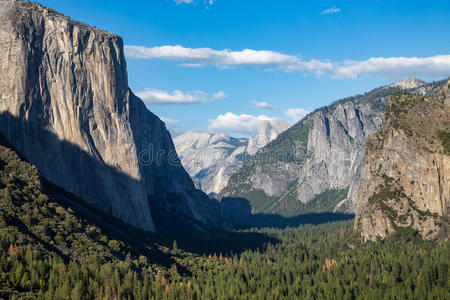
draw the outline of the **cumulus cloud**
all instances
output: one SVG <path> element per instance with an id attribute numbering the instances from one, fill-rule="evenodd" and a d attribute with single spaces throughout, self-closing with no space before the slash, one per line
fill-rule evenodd
<path id="1" fill-rule="evenodd" d="M 141 46 L 125 46 L 125 52 L 128 58 L 145 59 L 162 59 L 180 62 L 180 66 L 191 67 L 215 66 L 219 68 L 225 68 L 243 66 L 263 67 L 267 70 L 282 70 L 286 72 L 298 72 L 308 75 L 325 75 L 335 78 L 356 78 L 363 75 L 382 77 L 390 79 L 409 76 L 442 77 L 448 76 L 450 72 L 450 55 L 439 55 L 428 57 L 373 57 L 361 61 L 347 60 L 335 62 L 318 60 L 317 59 L 305 60 L 298 56 L 284 54 L 268 50 L 258 50 L 246 49 L 239 51 L 232 51 L 228 49 L 218 50 L 207 48 L 187 48 L 177 45 L 175 46 L 162 46 L 149 48 Z"/>
<path id="2" fill-rule="evenodd" d="M 269 109 L 275 109 L 276 107 L 266 102 L 263 102 L 253 101 L 253 104 L 255 107 Z"/>
<path id="3" fill-rule="evenodd" d="M 297 122 L 307 115 L 307 114 L 311 112 L 302 108 L 290 108 L 285 111 L 286 116 L 290 118 L 293 123 L 295 123 Z"/>
<path id="4" fill-rule="evenodd" d="M 337 13 L 341 11 L 341 9 L 336 7 L 337 6 L 331 6 L 333 7 L 323 10 L 320 14 L 326 15 L 327 14 L 332 14 Z"/>
<path id="5" fill-rule="evenodd" d="M 192 67 L 197 67 L 206 65 L 221 66 L 236 66 L 243 65 L 270 66 L 274 65 L 281 66 L 295 65 L 298 60 L 296 56 L 287 55 L 267 50 L 259 50 L 245 49 L 241 51 L 232 51 L 227 49 L 221 50 L 216 50 L 209 48 L 186 48 L 179 45 L 173 46 L 162 46 L 149 48 L 141 46 L 129 46 L 125 46 L 126 55 L 131 58 L 137 58 L 144 59 L 157 58 L 176 61 L 183 61 L 185 66 Z"/>
<path id="6" fill-rule="evenodd" d="M 210 119 L 209 129 L 216 132 L 225 132 L 245 134 L 254 134 L 258 129 L 262 121 L 274 119 L 264 115 L 253 116 L 255 115 L 242 114 L 238 115 L 230 112 L 224 113 L 226 114 L 221 114 L 214 119 Z"/>
<path id="7" fill-rule="evenodd" d="M 171 92 L 155 89 L 150 89 L 150 88 L 135 94 L 142 99 L 146 104 L 191 104 L 205 102 L 210 102 L 221 99 L 226 98 L 226 94 L 222 91 L 211 94 L 201 91 L 185 92 L 178 90 Z"/>

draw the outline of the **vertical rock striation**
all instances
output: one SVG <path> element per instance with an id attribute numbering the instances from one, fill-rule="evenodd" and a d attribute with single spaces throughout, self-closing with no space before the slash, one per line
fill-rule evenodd
<path id="1" fill-rule="evenodd" d="M 123 52 L 123 43 L 120 37 L 78 22 L 37 4 L 20 1 L 1 1 L 0 9 L 0 129 L 10 142 L 32 163 L 37 166 L 45 177 L 105 211 L 109 211 L 115 216 L 144 230 L 155 231 L 155 225 L 152 218 L 152 206 L 162 207 L 169 213 L 177 213 L 205 223 L 211 222 L 210 205 L 207 196 L 195 189 L 192 181 L 179 163 L 171 138 L 162 121 L 145 107 L 144 103 L 133 94 L 128 87 L 126 65 Z"/>
<path id="2" fill-rule="evenodd" d="M 450 238 L 449 222 L 450 202 L 450 112 L 448 88 L 450 81 L 438 97 L 429 97 L 400 93 L 392 97 L 386 110 L 382 124 L 377 132 L 368 139 L 362 178 L 358 192 L 358 204 L 355 224 L 355 228 L 361 231 L 362 237 L 366 240 L 374 240 L 378 237 L 384 238 L 402 227 L 411 227 L 418 231 L 424 238 Z"/>
<path id="3" fill-rule="evenodd" d="M 382 121 L 383 113 L 390 96 L 395 92 L 403 89 L 420 94 L 434 94 L 442 82 L 428 84 L 418 79 L 408 78 L 392 85 L 379 88 L 365 94 L 340 100 L 328 106 L 316 110 L 284 132 L 246 161 L 239 171 L 233 175 L 219 197 L 247 199 L 252 208 L 253 213 L 264 213 L 291 216 L 311 211 L 332 211 L 355 212 L 358 187 L 360 182 L 365 148 L 365 142 L 368 136 L 374 133 Z"/>

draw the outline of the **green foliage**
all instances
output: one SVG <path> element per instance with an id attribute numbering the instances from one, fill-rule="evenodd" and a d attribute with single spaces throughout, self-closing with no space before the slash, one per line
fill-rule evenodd
<path id="1" fill-rule="evenodd" d="M 444 148 L 445 153 L 448 155 L 450 155 L 450 131 L 438 130 L 437 134 Z"/>
<path id="2" fill-rule="evenodd" d="M 271 204 L 268 209 L 267 209 L 262 212 L 270 213 L 274 213 L 289 217 L 295 216 L 308 213 L 315 213 L 332 212 L 336 205 L 347 197 L 348 192 L 348 188 L 342 189 L 328 189 L 317 195 L 312 199 L 306 203 L 300 202 L 297 197 L 297 192 L 298 180 L 296 180 L 291 183 L 287 193 L 282 197 Z"/>
<path id="3" fill-rule="evenodd" d="M 449 242 L 424 241 L 413 232 L 407 229 L 397 232 L 395 236 L 379 242 L 360 243 L 357 233 L 352 230 L 352 222 L 338 222 L 316 226 L 308 225 L 296 228 L 249 230 L 275 238 L 278 242 L 266 244 L 263 248 L 228 256 L 217 254 L 181 260 L 170 267 L 170 273 L 154 272 L 150 269 L 134 270 L 130 261 L 118 264 L 76 261 L 66 262 L 58 256 L 36 250 L 33 244 L 14 247 L 1 234 L 0 239 L 0 297 L 42 298 L 53 299 L 145 299 L 331 299 L 379 299 L 384 297 L 396 299 L 423 299 L 429 296 L 433 299 L 448 299 L 450 288 L 450 259 Z M 182 276 L 177 274 L 181 265 L 190 267 L 192 275 Z"/>
<path id="4" fill-rule="evenodd" d="M 400 184 L 398 178 L 396 181 L 394 178 L 390 177 L 385 174 L 380 174 L 384 182 L 378 186 L 377 192 L 370 196 L 368 200 L 369 204 L 373 206 L 378 206 L 384 213 L 392 222 L 392 225 L 398 229 L 398 226 L 395 224 L 406 224 L 407 217 L 412 217 L 410 212 L 406 214 L 401 214 L 388 203 L 389 200 L 394 200 L 398 202 L 402 199 L 407 200 L 409 208 L 416 212 L 421 220 L 430 217 L 437 219 L 438 218 L 437 214 L 433 214 L 428 210 L 426 211 L 420 210 L 411 198 L 407 196 L 403 188 Z"/>
<path id="5" fill-rule="evenodd" d="M 255 174 L 262 174 L 271 177 L 276 182 L 281 182 L 285 179 L 277 179 L 278 174 L 286 171 L 286 164 L 294 164 L 296 168 L 301 165 L 307 156 L 307 148 L 308 136 L 313 124 L 314 115 L 319 112 L 327 116 L 332 115 L 338 105 L 350 102 L 354 104 L 355 108 L 370 107 L 370 110 L 365 109 L 364 119 L 371 120 L 370 114 L 374 112 L 378 115 L 385 110 L 387 104 L 391 98 L 409 98 L 408 94 L 397 87 L 387 86 L 378 88 L 364 94 L 346 98 L 336 101 L 330 105 L 318 109 L 313 112 L 281 134 L 273 141 L 261 149 L 253 156 L 248 158 L 245 163 L 237 172 L 232 175 L 223 191 L 218 194 L 218 198 L 227 197 L 244 198 L 248 200 L 254 213 L 269 213 L 273 212 L 288 216 L 294 215 L 301 211 L 306 211 L 298 201 L 292 185 L 296 178 L 290 178 L 293 182 L 289 184 L 281 197 L 272 197 L 265 194 L 263 190 L 254 188 L 252 180 Z M 393 125 L 401 128 L 410 137 L 415 132 L 407 126 L 403 126 L 405 121 L 409 120 L 411 116 L 420 114 L 425 110 L 417 109 L 411 114 L 408 101 L 388 106 L 388 111 L 397 117 Z M 426 89 L 427 95 L 436 96 L 447 81 L 443 80 L 422 86 L 420 90 Z M 367 149 L 380 149 L 384 141 L 382 136 L 378 135 L 368 141 Z M 424 120 L 416 118 L 421 125 L 426 124 Z M 415 92 L 414 88 L 406 92 Z M 422 100 L 423 96 L 414 96 Z M 446 128 L 448 133 L 450 128 Z M 427 102 L 422 104 L 426 106 Z M 328 196 L 325 200 L 329 200 Z"/>
<path id="6" fill-rule="evenodd" d="M 172 250 L 174 251 L 178 251 L 178 245 L 176 240 L 173 241 Z"/>
<path id="7" fill-rule="evenodd" d="M 376 299 L 385 298 L 400 299 L 450 299 L 450 259 L 449 242 L 425 241 L 407 229 L 397 232 L 397 236 L 373 243 L 362 243 L 357 232 L 353 231 L 352 221 L 330 223 L 316 226 L 310 225 L 284 229 L 264 228 L 237 232 L 251 239 L 261 235 L 267 237 L 265 244 L 235 253 L 217 251 L 211 255 L 187 253 L 171 238 L 173 251 L 152 241 L 146 233 L 136 233 L 125 225 L 111 219 L 81 202 L 72 202 L 69 206 L 62 197 L 62 192 L 42 180 L 36 168 L 25 162 L 8 147 L 0 146 L 0 299 L 7 299 Z M 220 241 L 212 239 L 199 245 L 206 251 L 213 248 L 213 242 L 225 246 L 236 242 L 223 234 Z M 327 201 L 345 191 L 331 191 Z M 92 213 L 102 222 L 95 222 L 89 217 Z M 117 237 L 117 232 L 123 233 L 121 238 Z"/>

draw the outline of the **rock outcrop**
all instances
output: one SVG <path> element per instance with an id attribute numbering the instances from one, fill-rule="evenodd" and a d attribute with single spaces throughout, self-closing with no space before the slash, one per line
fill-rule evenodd
<path id="1" fill-rule="evenodd" d="M 268 120 L 262 121 L 260 125 L 257 133 L 249 138 L 247 147 L 246 152 L 250 155 L 254 155 L 258 150 L 266 145 L 277 137 L 281 133 L 288 129 L 292 125 L 282 120 L 277 119 Z"/>
<path id="2" fill-rule="evenodd" d="M 357 211 L 355 222 L 355 228 L 361 231 L 364 240 L 374 240 L 378 237 L 382 238 L 392 234 L 402 227 L 411 227 L 419 232 L 423 237 L 428 239 L 437 237 L 446 239 L 450 237 L 449 217 L 450 209 L 450 107 L 448 103 L 449 96 L 448 91 L 449 81 L 438 97 L 429 97 L 400 93 L 392 97 L 387 107 L 382 124 L 376 134 L 370 137 L 367 142 L 365 161 L 361 183 L 358 190 Z"/>
<path id="3" fill-rule="evenodd" d="M 391 87 L 397 87 L 403 89 L 415 89 L 426 85 L 428 84 L 424 81 L 420 79 L 411 77 L 407 77 L 388 86 Z"/>
<path id="4" fill-rule="evenodd" d="M 163 122 L 148 110 L 142 101 L 133 94 L 128 87 L 126 65 L 123 52 L 123 43 L 120 37 L 75 21 L 52 10 L 30 2 L 18 1 L 0 1 L 0 129 L 6 137 L 32 164 L 36 165 L 47 179 L 73 193 L 99 208 L 131 224 L 148 231 L 155 231 L 155 207 L 170 215 L 178 215 L 205 223 L 210 223 L 217 217 L 213 215 L 210 201 L 204 193 L 195 189 L 193 182 L 180 164 L 171 138 Z"/>
<path id="5" fill-rule="evenodd" d="M 257 150 L 276 138 L 277 135 L 289 127 L 289 123 L 275 119 L 261 122 L 258 133 L 248 139 L 244 138 L 234 138 L 225 133 L 217 134 L 204 133 L 196 131 L 189 131 L 175 138 L 174 143 L 183 165 L 194 181 L 198 182 L 198 187 L 212 197 L 221 191 L 226 185 L 230 176 L 236 172 L 244 163 L 247 158 L 257 152 Z"/>
<path id="6" fill-rule="evenodd" d="M 366 140 L 368 136 L 374 133 L 382 121 L 383 113 L 390 96 L 404 86 L 415 86 L 407 91 L 423 94 L 435 94 L 442 82 L 427 84 L 410 78 L 391 86 L 381 87 L 363 95 L 343 99 L 313 112 L 284 132 L 246 161 L 242 168 L 232 176 L 223 191 L 218 195 L 219 199 L 226 197 L 230 198 L 247 199 L 251 206 L 253 213 L 279 214 L 287 216 L 291 216 L 310 211 L 328 211 L 355 212 L 358 187 L 360 182 Z M 343 192 L 347 196 L 342 198 Z M 316 203 L 313 208 L 311 203 Z"/>
<path id="7" fill-rule="evenodd" d="M 183 165 L 192 178 L 198 182 L 198 187 L 210 196 L 214 196 L 218 192 L 225 186 L 228 179 L 243 163 L 245 158 L 248 139 L 236 138 L 231 137 L 227 134 L 213 134 L 195 131 L 189 131 L 175 138 L 174 143 Z"/>

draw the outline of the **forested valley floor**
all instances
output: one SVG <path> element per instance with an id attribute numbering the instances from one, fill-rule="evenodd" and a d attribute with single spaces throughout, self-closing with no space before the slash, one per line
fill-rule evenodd
<path id="1" fill-rule="evenodd" d="M 450 299 L 450 254 L 448 241 L 424 241 L 413 230 L 403 229 L 393 236 L 382 241 L 362 243 L 359 232 L 353 231 L 353 220 L 331 222 L 318 225 L 305 225 L 283 228 L 254 228 L 215 233 L 208 236 L 187 236 L 183 239 L 160 238 L 139 231 L 93 208 L 45 181 L 36 168 L 24 161 L 4 140 L 0 146 L 0 299 L 303 299 Z"/>

